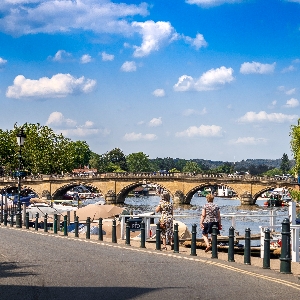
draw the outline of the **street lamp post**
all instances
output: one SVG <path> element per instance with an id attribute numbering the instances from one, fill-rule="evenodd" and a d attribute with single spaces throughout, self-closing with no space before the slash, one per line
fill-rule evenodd
<path id="1" fill-rule="evenodd" d="M 26 134 L 24 132 L 22 127 L 17 135 L 17 142 L 19 146 L 19 157 L 18 155 L 19 160 L 19 164 L 17 176 L 18 178 L 18 195 L 17 206 L 16 223 L 16 227 L 18 228 L 22 228 L 21 208 L 21 202 L 20 198 L 21 190 L 21 178 L 22 174 L 21 167 L 22 161 L 21 150 L 24 144 L 26 138 Z"/>

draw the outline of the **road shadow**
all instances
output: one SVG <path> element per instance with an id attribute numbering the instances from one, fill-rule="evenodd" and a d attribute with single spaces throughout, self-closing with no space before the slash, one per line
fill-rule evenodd
<path id="1" fill-rule="evenodd" d="M 17 277 L 22 277 L 35 275 L 35 273 L 26 271 L 25 270 L 25 269 L 30 266 L 19 264 L 21 263 L 7 262 L 1 262 L 0 265 L 0 278 Z M 1 281 L 0 283 L 1 285 Z"/>
<path id="2" fill-rule="evenodd" d="M 0 285 L 0 294 L 2 300 L 10 299 L 19 300 L 74 300 L 78 299 L 83 300 L 99 299 L 104 300 L 118 299 L 123 300 L 144 298 L 142 299 L 155 299 L 158 294 L 152 294 L 152 292 L 157 292 L 161 295 L 163 289 L 159 288 L 148 288 L 126 287 L 59 287 L 27 286 L 22 286 Z"/>

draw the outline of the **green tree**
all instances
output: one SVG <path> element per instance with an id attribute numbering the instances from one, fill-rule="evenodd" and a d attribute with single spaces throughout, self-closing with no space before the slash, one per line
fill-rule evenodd
<path id="1" fill-rule="evenodd" d="M 294 170 L 296 174 L 299 174 L 300 172 L 300 119 L 298 119 L 298 125 L 293 125 L 292 124 L 290 133 L 291 139 L 290 144 L 294 159 L 295 159 L 295 163 Z"/>
<path id="2" fill-rule="evenodd" d="M 289 172 L 290 170 L 290 162 L 287 154 L 285 153 L 284 153 L 281 159 L 281 163 L 280 168 L 283 174 L 285 174 Z"/>
<path id="3" fill-rule="evenodd" d="M 188 173 L 193 173 L 197 174 L 202 172 L 201 168 L 199 166 L 196 162 L 192 161 L 188 161 L 184 167 L 183 170 L 183 172 Z"/>
<path id="4" fill-rule="evenodd" d="M 107 160 L 108 172 L 113 172 L 113 171 L 111 171 L 112 169 L 124 171 L 128 171 L 128 169 L 125 155 L 124 154 L 121 149 L 117 148 L 114 148 L 114 149 L 110 151 L 105 154 Z M 115 167 L 111 167 L 114 165 L 115 165 Z M 119 171 L 115 171 L 114 172 L 118 172 Z"/>
<path id="5" fill-rule="evenodd" d="M 142 152 L 137 152 L 139 153 L 133 153 L 126 156 L 126 160 L 129 172 L 148 172 L 152 171 L 150 162 L 148 156 Z"/>
<path id="6" fill-rule="evenodd" d="M 281 174 L 281 170 L 277 168 L 275 168 L 270 170 L 269 170 L 263 173 L 263 175 L 265 175 L 271 177 L 276 175 L 280 175 Z"/>

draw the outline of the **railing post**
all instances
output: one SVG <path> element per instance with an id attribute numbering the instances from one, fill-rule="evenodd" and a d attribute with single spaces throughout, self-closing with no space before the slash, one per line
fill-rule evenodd
<path id="1" fill-rule="evenodd" d="M 75 218 L 74 224 L 75 226 L 75 237 L 79 237 L 78 231 L 79 227 L 78 229 L 79 225 L 79 219 L 77 215 Z"/>
<path id="2" fill-rule="evenodd" d="M 145 245 L 145 223 L 143 220 L 141 223 L 141 243 L 140 248 L 146 248 Z"/>
<path id="3" fill-rule="evenodd" d="M 10 227 L 13 227 L 13 219 L 14 215 L 12 211 L 10 215 Z"/>
<path id="4" fill-rule="evenodd" d="M 234 255 L 234 231 L 235 229 L 231 226 L 229 229 L 229 239 L 228 256 L 228 261 L 231 262 L 235 262 Z"/>
<path id="5" fill-rule="evenodd" d="M 67 214 L 66 216 L 65 214 L 63 223 L 64 225 L 63 224 L 64 229 L 64 236 L 67 236 L 68 235 L 67 228 Z"/>
<path id="6" fill-rule="evenodd" d="M 38 223 L 39 213 L 37 212 L 35 216 L 35 231 L 38 231 Z"/>
<path id="7" fill-rule="evenodd" d="M 4 226 L 7 226 L 8 214 L 6 210 L 4 212 Z"/>
<path id="8" fill-rule="evenodd" d="M 156 225 L 156 250 L 161 250 L 161 232 L 160 225 L 159 221 Z"/>
<path id="9" fill-rule="evenodd" d="M 212 256 L 211 258 L 218 258 L 217 241 L 218 229 L 216 225 L 215 224 L 212 228 Z"/>
<path id="10" fill-rule="evenodd" d="M 98 229 L 99 227 L 98 236 L 98 240 L 103 241 L 103 232 L 102 228 L 103 226 L 102 222 L 102 218 L 99 218 L 98 223 Z"/>
<path id="11" fill-rule="evenodd" d="M 47 220 L 48 216 L 46 212 L 45 214 L 44 217 L 44 232 L 48 232 L 48 227 Z"/>
<path id="12" fill-rule="evenodd" d="M 175 223 L 174 226 L 174 253 L 179 253 L 179 244 L 178 229 L 178 223 Z"/>
<path id="13" fill-rule="evenodd" d="M 126 240 L 125 244 L 128 245 L 130 245 L 130 226 L 128 220 L 126 223 Z"/>
<path id="14" fill-rule="evenodd" d="M 87 217 L 86 224 L 86 239 L 90 239 L 90 217 Z"/>
<path id="15" fill-rule="evenodd" d="M 246 228 L 245 231 L 245 239 L 244 256 L 244 264 L 251 265 L 251 232 L 250 228 Z"/>
<path id="16" fill-rule="evenodd" d="M 268 228 L 266 228 L 264 232 L 265 233 L 264 244 L 264 248 L 263 265 L 263 269 L 270 269 L 270 229 Z"/>
<path id="17" fill-rule="evenodd" d="M 29 212 L 26 212 L 25 221 L 26 230 L 27 229 L 29 229 Z"/>
<path id="18" fill-rule="evenodd" d="M 58 221 L 57 214 L 54 214 L 53 229 L 54 234 L 57 234 Z"/>
<path id="19" fill-rule="evenodd" d="M 192 230 L 191 234 L 192 232 L 191 247 L 191 254 L 189 255 L 193 256 L 197 256 L 196 251 L 196 230 L 197 226 L 198 225 L 194 224 L 192 226 Z"/>
<path id="20" fill-rule="evenodd" d="M 285 218 L 282 223 L 282 243 L 281 247 L 280 264 L 280 273 L 290 274 L 291 272 L 291 256 L 290 237 L 290 226 L 289 219 Z"/>
<path id="21" fill-rule="evenodd" d="M 116 228 L 116 222 L 115 218 L 112 222 L 112 243 L 117 243 Z"/>

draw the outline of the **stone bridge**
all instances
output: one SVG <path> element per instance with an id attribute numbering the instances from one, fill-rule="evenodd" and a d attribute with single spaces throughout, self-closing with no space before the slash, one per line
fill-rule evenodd
<path id="1" fill-rule="evenodd" d="M 88 187 L 95 192 L 100 192 L 104 195 L 106 202 L 115 204 L 124 203 L 126 197 L 130 191 L 139 186 L 147 184 L 155 184 L 168 191 L 176 204 L 189 204 L 194 194 L 202 188 L 210 186 L 225 186 L 230 188 L 236 193 L 242 204 L 255 204 L 257 198 L 264 192 L 275 188 L 282 187 L 299 190 L 299 185 L 295 179 L 281 180 L 268 177 L 257 177 L 248 175 L 242 176 L 229 176 L 225 174 L 212 175 L 204 174 L 193 176 L 188 174 L 178 173 L 172 173 L 163 175 L 150 173 L 108 173 L 104 174 L 89 175 L 85 177 L 41 175 L 37 177 L 30 177 L 22 178 L 21 183 L 21 188 L 30 190 L 36 193 L 40 198 L 47 196 L 51 199 L 61 199 L 66 192 L 73 187 L 81 185 Z M 0 190 L 7 189 L 17 189 L 17 179 L 1 177 L 0 180 Z"/>

